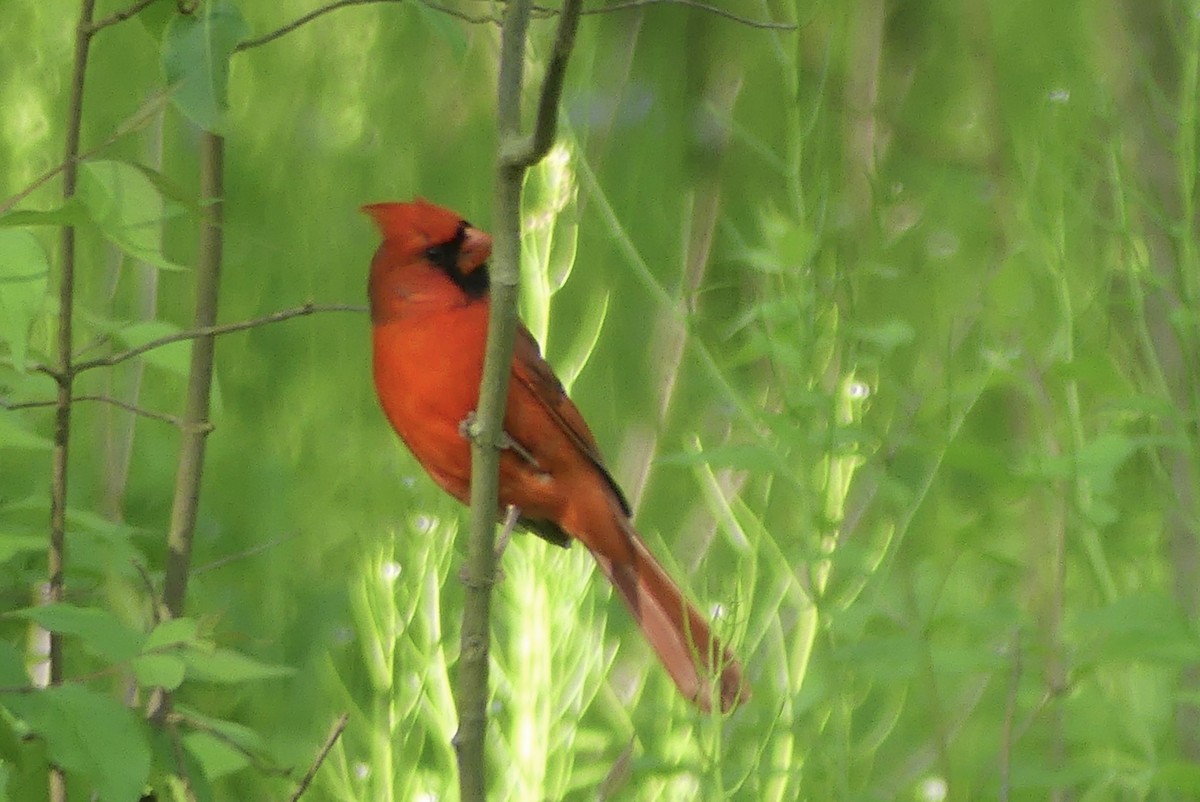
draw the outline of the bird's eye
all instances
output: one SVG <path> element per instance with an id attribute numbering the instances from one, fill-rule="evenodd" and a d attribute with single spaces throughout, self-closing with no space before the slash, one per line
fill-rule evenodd
<path id="1" fill-rule="evenodd" d="M 434 264 L 445 269 L 457 263 L 457 252 L 458 248 L 456 242 L 450 242 L 428 247 L 424 252 L 425 258 Z"/>

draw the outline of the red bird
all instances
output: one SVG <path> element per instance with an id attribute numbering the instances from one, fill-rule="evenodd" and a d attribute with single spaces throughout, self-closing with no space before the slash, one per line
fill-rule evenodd
<path id="1" fill-rule="evenodd" d="M 647 549 L 631 523 L 629 505 L 603 463 L 593 435 L 524 326 L 518 326 L 503 429 L 511 446 L 500 452 L 499 504 L 518 508 L 522 524 L 550 542 L 566 547 L 572 537 L 585 545 L 628 607 L 681 693 L 703 710 L 709 710 L 714 693 L 723 712 L 750 697 L 740 664 L 713 635 L 706 619 L 692 606 Z M 462 503 L 469 503 L 471 450 L 461 426 L 477 407 L 490 305 L 487 264 L 492 239 L 451 211 L 418 199 L 410 203 L 377 203 L 362 208 L 377 224 L 384 240 L 373 258 L 369 282 L 375 388 L 387 419 L 434 481 Z"/>

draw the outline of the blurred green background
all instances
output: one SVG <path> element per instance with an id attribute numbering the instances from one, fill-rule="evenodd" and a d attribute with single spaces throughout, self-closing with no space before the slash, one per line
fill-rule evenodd
<path id="1" fill-rule="evenodd" d="M 523 310 L 635 505 L 637 525 L 745 661 L 755 697 L 726 720 L 701 716 L 678 697 L 581 549 L 564 552 L 519 535 L 504 555 L 495 622 L 491 749 L 494 799 L 779 800 L 1200 799 L 1200 507 L 1200 261 L 1197 257 L 1196 188 L 1200 5 L 1172 0 L 798 3 L 722 3 L 743 22 L 671 2 L 585 16 L 568 75 L 559 150 L 527 180 Z M 285 799 L 340 712 L 351 718 L 306 799 L 455 800 L 453 684 L 466 513 L 423 476 L 379 414 L 369 376 L 369 322 L 362 313 L 324 313 L 221 337 L 188 612 L 219 645 L 293 672 L 264 682 L 189 677 L 179 692 L 198 791 L 212 799 Z M 365 273 L 378 240 L 358 205 L 421 195 L 490 227 L 498 27 L 414 0 L 343 8 L 230 60 L 221 320 L 244 320 L 305 303 L 365 303 Z M 160 578 L 178 445 L 177 430 L 97 403 L 75 406 L 68 598 L 147 630 L 151 605 L 131 558 Z M 0 199 L 12 196 L 60 161 L 77 2 L 0 0 Z M 76 345 L 94 356 L 146 337 L 145 320 L 182 329 L 191 320 L 192 272 L 147 267 L 85 224 L 81 231 Z M 0 412 L 0 609 L 30 605 L 46 567 L 36 538 L 45 537 L 51 410 Z M 84 149 L 103 144 L 165 86 L 159 54 L 177 5 L 165 0 L 95 37 L 84 103 Z M 150 225 L 166 259 L 186 267 L 195 260 L 197 127 L 175 105 L 156 109 L 92 158 L 148 165 L 172 189 Z M 86 377 L 79 388 L 178 415 L 186 345 Z M 45 771 L 29 743 L 0 747 L 0 795 L 38 799 Z M 19 369 L 12 317 L 1 336 L 0 387 L 9 403 L 53 397 L 51 380 Z M 256 36 L 314 9 L 312 2 L 236 3 Z M 37 294 L 29 358 L 50 362 L 55 305 Z M 536 87 L 554 23 L 534 22 L 529 70 Z M 68 676 L 96 671 L 99 657 L 68 642 Z M 27 658 L 28 621 L 6 616 L 0 630 Z M 53 180 L 17 207 L 48 210 L 61 202 Z M 118 670 L 88 684 L 122 699 L 129 678 Z M 450 10 L 480 19 L 500 13 L 495 4 L 456 0 Z M 30 228 L 57 265 L 55 229 Z M 98 17 L 125 5 L 101 0 Z"/>

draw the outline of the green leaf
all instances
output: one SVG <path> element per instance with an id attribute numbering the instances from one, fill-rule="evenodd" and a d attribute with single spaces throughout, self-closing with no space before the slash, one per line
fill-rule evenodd
<path id="1" fill-rule="evenodd" d="M 5 762 L 19 762 L 22 757 L 22 739 L 27 733 L 27 729 L 23 722 L 5 708 L 0 707 L 0 767 L 4 766 Z M 0 802 L 6 802 L 7 798 L 3 792 L 3 786 L 0 786 Z"/>
<path id="2" fill-rule="evenodd" d="M 40 536 L 32 535 L 22 535 L 0 532 L 0 565 L 18 556 L 32 552 L 38 552 L 46 548 L 46 539 Z"/>
<path id="3" fill-rule="evenodd" d="M 187 748 L 188 734 L 170 733 L 160 727 L 151 733 L 152 758 L 152 771 L 143 799 L 151 798 L 165 802 L 215 802 L 211 783 L 214 778 Z M 178 747 L 182 744 L 185 748 L 181 751 Z"/>
<path id="4" fill-rule="evenodd" d="M 187 377 L 190 362 L 191 348 L 191 340 L 182 340 L 143 352 L 139 357 L 148 363 L 181 377 Z M 162 321 L 147 321 L 122 327 L 115 334 L 117 340 L 127 347 L 132 348 L 141 346 L 153 340 L 179 332 L 179 328 Z"/>
<path id="5" fill-rule="evenodd" d="M 143 647 L 143 653 L 162 650 L 172 646 L 193 643 L 196 639 L 198 626 L 194 619 L 184 618 L 177 618 L 164 621 L 157 625 L 147 637 Z"/>
<path id="6" fill-rule="evenodd" d="M 144 637 L 141 633 L 127 626 L 108 611 L 98 608 L 80 607 L 67 603 L 54 603 L 14 611 L 8 615 L 34 621 L 47 630 L 78 637 L 89 652 L 115 663 L 128 660 L 139 653 Z"/>
<path id="7" fill-rule="evenodd" d="M 94 788 L 99 798 L 107 802 L 125 802 L 139 798 L 150 770 L 150 751 L 146 735 L 147 723 L 111 696 L 97 693 L 81 685 L 68 684 L 10 699 L 10 705 L 45 742 L 50 761 L 87 780 Z"/>
<path id="8" fill-rule="evenodd" d="M 1182 794 L 1189 798 L 1200 798 L 1200 767 L 1193 762 L 1169 761 L 1158 766 L 1154 778 L 1154 787 L 1177 794 Z"/>
<path id="9" fill-rule="evenodd" d="M 732 444 L 706 448 L 702 451 L 670 454 L 657 460 L 659 464 L 687 465 L 706 464 L 716 468 L 729 468 L 752 471 L 783 471 L 785 467 L 774 450 L 758 444 Z"/>
<path id="10" fill-rule="evenodd" d="M 834 659 L 841 665 L 864 676 L 886 681 L 895 681 L 915 676 L 921 668 L 922 645 L 915 639 L 906 635 L 863 637 L 860 641 L 836 649 L 833 654 Z"/>
<path id="11" fill-rule="evenodd" d="M 163 68 L 167 83 L 176 87 L 173 97 L 175 104 L 183 114 L 204 130 L 220 133 L 225 129 L 225 114 L 228 107 L 227 96 L 229 61 L 238 43 L 248 35 L 249 28 L 237 7 L 226 0 L 204 3 L 202 14 L 194 15 L 176 15 L 166 28 L 163 47 Z"/>
<path id="12" fill-rule="evenodd" d="M 563 385 L 569 392 L 574 383 L 595 351 L 608 312 L 611 295 L 607 291 L 598 303 L 590 304 L 575 329 L 575 338 L 566 354 L 559 358 L 556 362 Z"/>
<path id="13" fill-rule="evenodd" d="M 900 346 L 912 342 L 915 337 L 915 331 L 910 324 L 902 320 L 891 320 L 875 326 L 855 326 L 849 327 L 849 333 L 862 342 L 875 346 L 880 350 L 886 353 Z"/>
<path id="14" fill-rule="evenodd" d="M 292 667 L 266 664 L 232 650 L 217 648 L 209 653 L 190 649 L 186 656 L 189 676 L 195 679 L 219 683 L 238 683 L 283 677 L 292 675 L 295 671 Z"/>
<path id="15" fill-rule="evenodd" d="M 1139 442 L 1119 432 L 1103 432 L 1082 447 L 1077 456 L 1078 475 L 1091 483 L 1093 491 L 1099 494 L 1108 495 L 1114 491 L 1116 474 L 1122 466 L 1139 448 Z"/>
<path id="16" fill-rule="evenodd" d="M 0 364 L 0 393 L 6 401 L 14 404 L 52 400 L 56 397 L 57 385 L 51 377 L 40 371 L 18 372 L 13 365 Z"/>
<path id="17" fill-rule="evenodd" d="M 72 541 L 70 571 L 87 572 L 106 577 L 116 574 L 127 576 L 136 574 L 134 563 L 147 564 L 147 560 L 131 539 L 137 530 L 127 524 L 111 521 L 94 512 L 70 507 L 67 512 L 68 534 Z"/>
<path id="18" fill-rule="evenodd" d="M 1185 665 L 1200 661 L 1200 639 L 1176 603 L 1165 594 L 1148 592 L 1125 597 L 1107 606 L 1079 615 L 1071 629 L 1078 644 L 1076 651 L 1079 660 L 1088 663 L 1110 660 L 1126 660 L 1173 665 Z"/>
<path id="19" fill-rule="evenodd" d="M 249 760 L 245 754 L 219 738 L 206 732 L 192 732 L 184 736 L 182 740 L 185 747 L 203 768 L 203 776 L 212 781 L 241 770 L 249 765 Z"/>
<path id="20" fill-rule="evenodd" d="M 174 690 L 184 681 L 187 664 L 180 648 L 195 641 L 198 627 L 193 619 L 179 618 L 165 621 L 156 626 L 144 643 L 141 655 L 134 659 L 133 667 L 139 683 L 145 686 L 154 686 Z"/>
<path id="21" fill-rule="evenodd" d="M 188 750 L 204 767 L 204 776 L 214 779 L 242 768 L 249 764 L 248 755 L 254 755 L 259 765 L 269 765 L 274 759 L 267 754 L 263 738 L 256 732 L 240 724 L 201 714 L 196 710 L 179 705 L 176 709 L 193 731 L 183 737 L 184 743 Z"/>
<path id="22" fill-rule="evenodd" d="M 10 227 L 44 225 L 56 226 L 67 225 L 78 225 L 85 222 L 89 219 L 83 207 L 76 198 L 72 198 L 59 207 L 47 210 L 16 210 L 0 216 L 0 227 Z"/>
<path id="23" fill-rule="evenodd" d="M 30 679 L 25 667 L 24 656 L 15 646 L 6 640 L 0 640 L 0 687 L 22 687 L 29 684 Z"/>
<path id="24" fill-rule="evenodd" d="M 186 670 L 186 662 L 181 656 L 173 654 L 145 654 L 135 657 L 132 664 L 137 681 L 143 687 L 160 687 L 170 691 L 177 689 L 183 682 Z"/>
<path id="25" fill-rule="evenodd" d="M 0 338 L 8 343 L 14 363 L 19 371 L 23 371 L 28 346 L 30 325 L 41 309 L 48 285 L 49 262 L 39 241 L 28 230 L 0 228 Z"/>
<path id="26" fill-rule="evenodd" d="M 87 208 L 92 219 L 106 237 L 124 252 L 145 263 L 165 270 L 184 270 L 184 267 L 167 259 L 162 252 L 162 234 L 163 220 L 168 216 L 167 203 L 159 190 L 140 169 L 119 161 L 103 160 L 83 163 L 80 170 L 78 196 Z"/>
<path id="27" fill-rule="evenodd" d="M 456 20 L 452 20 L 449 15 L 429 7 L 422 3 L 411 3 L 406 6 L 414 11 L 423 22 L 431 27 L 441 40 L 447 44 L 451 51 L 451 59 L 456 63 L 460 62 L 466 55 L 469 43 L 466 32 L 468 26 L 464 26 Z"/>
<path id="28" fill-rule="evenodd" d="M 18 415 L 6 410 L 0 409 L 0 447 L 7 448 L 35 450 L 50 450 L 53 446 L 53 442 L 49 439 L 30 430 L 24 420 Z"/>

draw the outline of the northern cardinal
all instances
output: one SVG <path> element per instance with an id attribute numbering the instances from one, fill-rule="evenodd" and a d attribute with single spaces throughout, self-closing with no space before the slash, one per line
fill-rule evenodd
<path id="1" fill-rule="evenodd" d="M 518 327 L 504 421 L 505 446 L 500 455 L 499 498 L 501 508 L 517 507 L 521 524 L 550 542 L 565 548 L 573 537 L 584 544 L 630 610 L 681 694 L 706 711 L 714 697 L 724 712 L 750 697 L 740 665 L 712 634 L 709 625 L 651 555 L 631 523 L 629 505 L 603 462 L 592 434 L 525 327 Z M 408 203 L 376 203 L 362 208 L 376 223 L 383 240 L 372 261 L 369 282 L 375 388 L 387 419 L 434 481 L 463 504 L 469 501 L 471 450 L 463 425 L 477 407 L 490 303 L 487 263 L 492 239 L 451 211 L 419 199 Z"/>

